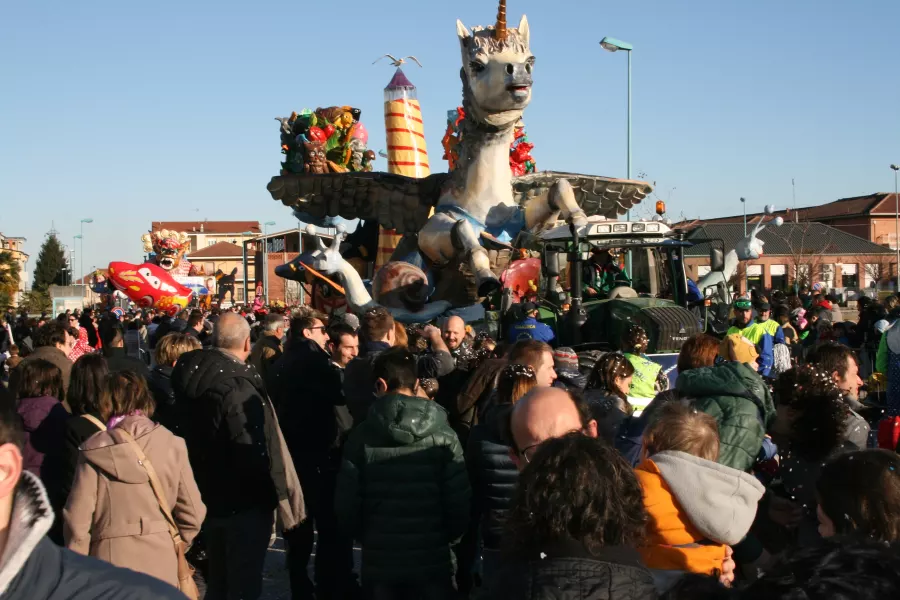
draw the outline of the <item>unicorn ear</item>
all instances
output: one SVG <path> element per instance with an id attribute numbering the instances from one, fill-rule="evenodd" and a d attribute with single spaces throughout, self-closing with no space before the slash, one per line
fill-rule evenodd
<path id="1" fill-rule="evenodd" d="M 530 47 L 530 30 L 526 14 L 525 16 L 524 14 L 521 19 L 518 27 L 518 31 L 519 35 L 523 40 L 526 47 Z"/>
<path id="2" fill-rule="evenodd" d="M 464 43 L 467 39 L 471 37 L 471 33 L 469 31 L 464 25 L 461 20 L 457 20 L 457 33 L 461 43 Z"/>

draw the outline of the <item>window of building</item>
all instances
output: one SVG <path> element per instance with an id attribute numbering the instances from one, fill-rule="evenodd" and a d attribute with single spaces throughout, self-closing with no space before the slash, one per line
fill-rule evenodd
<path id="1" fill-rule="evenodd" d="M 749 265 L 747 268 L 747 280 L 750 289 L 763 289 L 762 270 L 762 265 Z"/>
<path id="2" fill-rule="evenodd" d="M 244 300 L 244 296 L 243 298 L 244 292 L 243 287 L 242 285 L 238 286 L 236 284 L 235 289 L 235 297 L 237 302 L 243 302 Z"/>
<path id="3" fill-rule="evenodd" d="M 859 278 L 856 264 L 845 264 L 841 266 L 842 276 L 841 287 L 848 288 L 859 288 Z"/>
<path id="4" fill-rule="evenodd" d="M 774 290 L 786 290 L 788 285 L 787 276 L 787 270 L 785 265 L 770 265 L 769 268 L 771 284 L 771 288 Z"/>

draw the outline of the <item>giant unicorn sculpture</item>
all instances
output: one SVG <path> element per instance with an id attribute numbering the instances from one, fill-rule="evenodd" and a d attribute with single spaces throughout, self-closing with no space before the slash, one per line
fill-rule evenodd
<path id="1" fill-rule="evenodd" d="M 274 177 L 267 187 L 273 198 L 314 218 L 332 217 L 377 219 L 380 225 L 405 235 L 392 259 L 411 262 L 426 269 L 464 262 L 475 279 L 478 296 L 484 296 L 501 286 L 482 243 L 513 239 L 523 230 L 541 230 L 561 218 L 578 225 L 586 224 L 587 216 L 599 214 L 615 218 L 652 192 L 652 186 L 644 182 L 546 171 L 512 178 L 509 165 L 509 150 L 516 124 L 531 100 L 534 57 L 530 50 L 530 32 L 527 18 L 523 16 L 517 28 L 506 27 L 506 0 L 500 0 L 496 25 L 469 29 L 457 20 L 462 63 L 463 104 L 467 117 L 459 152 L 459 166 L 451 173 L 441 173 L 418 179 L 383 173 L 309 174 L 284 174 Z"/>
<path id="2" fill-rule="evenodd" d="M 759 259 L 763 252 L 764 242 L 758 236 L 767 224 L 772 224 L 776 227 L 780 227 L 784 222 L 783 218 L 779 216 L 766 222 L 762 217 L 749 235 L 738 242 L 735 248 L 729 251 L 725 256 L 723 271 L 713 271 L 701 278 L 697 283 L 699 289 L 701 290 L 721 284 L 727 284 L 736 273 L 740 262 Z M 765 214 L 771 216 L 775 211 L 775 205 L 766 205 Z"/>

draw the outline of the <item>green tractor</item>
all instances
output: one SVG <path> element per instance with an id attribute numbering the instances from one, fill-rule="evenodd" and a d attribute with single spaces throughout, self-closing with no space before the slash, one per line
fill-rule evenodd
<path id="1" fill-rule="evenodd" d="M 677 354 L 690 335 L 705 331 L 718 334 L 723 324 L 712 298 L 719 296 L 708 290 L 705 298 L 695 290 L 691 296 L 684 266 L 684 249 L 697 244 L 697 240 L 687 241 L 682 233 L 661 222 L 594 221 L 585 226 L 577 227 L 563 224 L 536 234 L 522 234 L 516 241 L 516 247 L 540 254 L 541 274 L 538 296 L 539 319 L 554 329 L 558 346 L 572 346 L 577 350 L 615 350 L 624 331 L 632 324 L 642 325 L 650 337 L 649 355 Z M 628 254 L 630 280 L 613 289 L 607 298 L 582 297 L 583 265 L 589 260 L 592 251 L 605 249 Z M 699 240 L 710 245 L 711 270 L 724 270 L 724 245 L 722 240 Z M 510 302 L 506 296 L 500 314 L 510 314 Z M 561 279 L 568 279 L 568 292 L 561 283 Z"/>

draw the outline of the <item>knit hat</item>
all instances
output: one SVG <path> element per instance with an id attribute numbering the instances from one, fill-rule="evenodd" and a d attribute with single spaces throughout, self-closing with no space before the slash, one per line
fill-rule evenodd
<path id="1" fill-rule="evenodd" d="M 771 305 L 767 302 L 759 302 L 756 306 L 757 311 L 762 312 L 770 311 L 771 309 Z"/>
<path id="2" fill-rule="evenodd" d="M 749 340 L 738 333 L 726 336 L 720 344 L 719 355 L 724 359 L 732 362 L 749 363 L 753 363 L 758 359 L 759 354 L 754 344 Z"/>
<path id="3" fill-rule="evenodd" d="M 559 347 L 553 352 L 554 362 L 554 367 L 558 370 L 577 371 L 579 366 L 578 356 L 572 348 L 568 347 Z"/>

